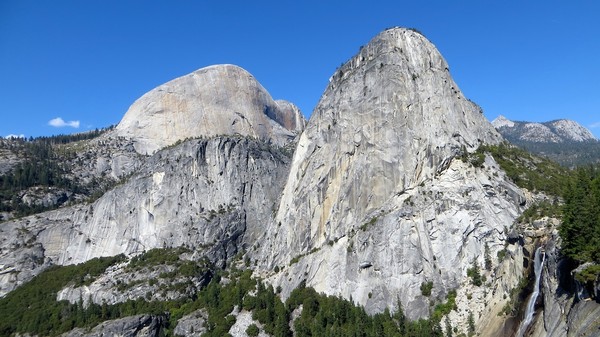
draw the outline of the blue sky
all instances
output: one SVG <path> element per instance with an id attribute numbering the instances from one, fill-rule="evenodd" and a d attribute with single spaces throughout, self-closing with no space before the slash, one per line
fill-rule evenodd
<path id="1" fill-rule="evenodd" d="M 36 136 L 77 132 L 117 124 L 132 103 L 144 93 L 165 82 L 209 65 L 223 63 L 237 64 L 252 73 L 275 99 L 286 99 L 296 103 L 308 117 L 335 69 L 354 54 L 376 34 L 388 27 L 399 26 L 417 28 L 435 44 L 449 63 L 451 74 L 466 96 L 482 106 L 487 117 L 492 119 L 501 114 L 512 120 L 546 121 L 561 118 L 572 119 L 589 128 L 600 138 L 600 1 L 484 1 L 397 1 L 251 1 L 57 0 L 52 1 L 0 0 L 0 136 L 14 135 Z"/>

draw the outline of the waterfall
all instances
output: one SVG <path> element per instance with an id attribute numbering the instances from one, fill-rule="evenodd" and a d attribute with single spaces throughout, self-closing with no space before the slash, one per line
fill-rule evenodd
<path id="1" fill-rule="evenodd" d="M 534 267 L 535 279 L 534 288 L 530 298 L 527 304 L 525 314 L 523 319 L 519 326 L 516 337 L 523 337 L 526 330 L 531 322 L 533 318 L 535 302 L 539 294 L 540 286 L 540 281 L 542 269 L 543 264 L 545 256 L 542 251 L 542 247 L 538 247 L 535 252 L 534 261 Z"/>

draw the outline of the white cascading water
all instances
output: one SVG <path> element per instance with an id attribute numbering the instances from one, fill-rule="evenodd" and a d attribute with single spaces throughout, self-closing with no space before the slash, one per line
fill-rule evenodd
<path id="1" fill-rule="evenodd" d="M 533 319 L 535 303 L 539 294 L 541 273 L 544 261 L 545 255 L 542 251 L 542 247 L 538 247 L 535 252 L 534 260 L 534 264 L 535 282 L 533 291 L 529 300 L 527 304 L 525 313 L 522 321 L 517 332 L 516 337 L 523 337 L 526 330 Z"/>

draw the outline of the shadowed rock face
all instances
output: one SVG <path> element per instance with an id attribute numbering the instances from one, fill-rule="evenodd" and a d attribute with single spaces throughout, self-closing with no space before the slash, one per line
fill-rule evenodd
<path id="1" fill-rule="evenodd" d="M 298 109 L 290 103 L 277 103 L 250 73 L 239 67 L 232 65 L 217 65 L 200 69 L 192 73 L 166 83 L 145 94 L 132 105 L 116 128 L 118 135 L 134 139 L 136 149 L 139 153 L 150 154 L 161 148 L 175 143 L 180 140 L 202 136 L 231 135 L 237 134 L 254 137 L 260 140 L 282 145 L 294 137 L 296 132 L 300 131 L 304 125 L 304 118 Z"/>

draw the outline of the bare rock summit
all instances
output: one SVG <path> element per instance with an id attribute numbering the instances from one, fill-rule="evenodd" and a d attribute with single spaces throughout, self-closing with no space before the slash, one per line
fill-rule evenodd
<path id="1" fill-rule="evenodd" d="M 299 250 L 323 242 L 338 232 L 340 223 L 360 221 L 387 201 L 391 196 L 405 191 L 433 178 L 435 174 L 445 169 L 453 158 L 463 150 L 474 151 L 481 143 L 498 143 L 502 138 L 481 113 L 479 107 L 465 98 L 450 76 L 447 63 L 432 43 L 415 31 L 397 28 L 382 32 L 366 45 L 358 54 L 337 70 L 314 111 L 305 132 L 301 135 L 277 217 L 278 221 L 298 224 L 297 230 L 306 230 L 310 238 L 309 242 L 297 242 Z"/>
<path id="2" fill-rule="evenodd" d="M 422 296 L 421 285 L 432 281 L 435 296 L 442 300 L 447 291 L 455 289 L 465 282 L 466 271 L 476 259 L 480 260 L 486 243 L 494 255 L 504 244 L 504 226 L 511 223 L 519 212 L 523 197 L 518 188 L 507 181 L 503 175 L 492 176 L 482 169 L 463 163 L 457 156 L 475 151 L 481 144 L 497 144 L 503 139 L 482 114 L 480 108 L 464 96 L 452 79 L 446 62 L 432 43 L 419 33 L 409 29 L 395 28 L 380 33 L 361 49 L 359 53 L 336 71 L 299 140 L 274 223 L 268 230 L 257 257 L 265 274 L 286 293 L 303 281 L 320 292 L 345 297 L 363 305 L 372 313 L 395 307 L 399 297 L 410 319 L 428 316 L 429 297 Z M 492 158 L 487 156 L 484 163 L 488 170 L 499 170 Z M 282 270 L 273 276 L 271 270 Z"/>
<path id="3" fill-rule="evenodd" d="M 116 128 L 117 135 L 133 139 L 136 151 L 145 154 L 151 154 L 162 148 L 187 138 L 206 137 L 221 135 L 239 135 L 252 137 L 278 145 L 283 145 L 293 138 L 304 126 L 304 118 L 297 107 L 285 101 L 274 101 L 269 94 L 252 75 L 245 70 L 235 65 L 216 65 L 200 69 L 192 73 L 173 80 L 150 91 L 134 102 Z"/>

